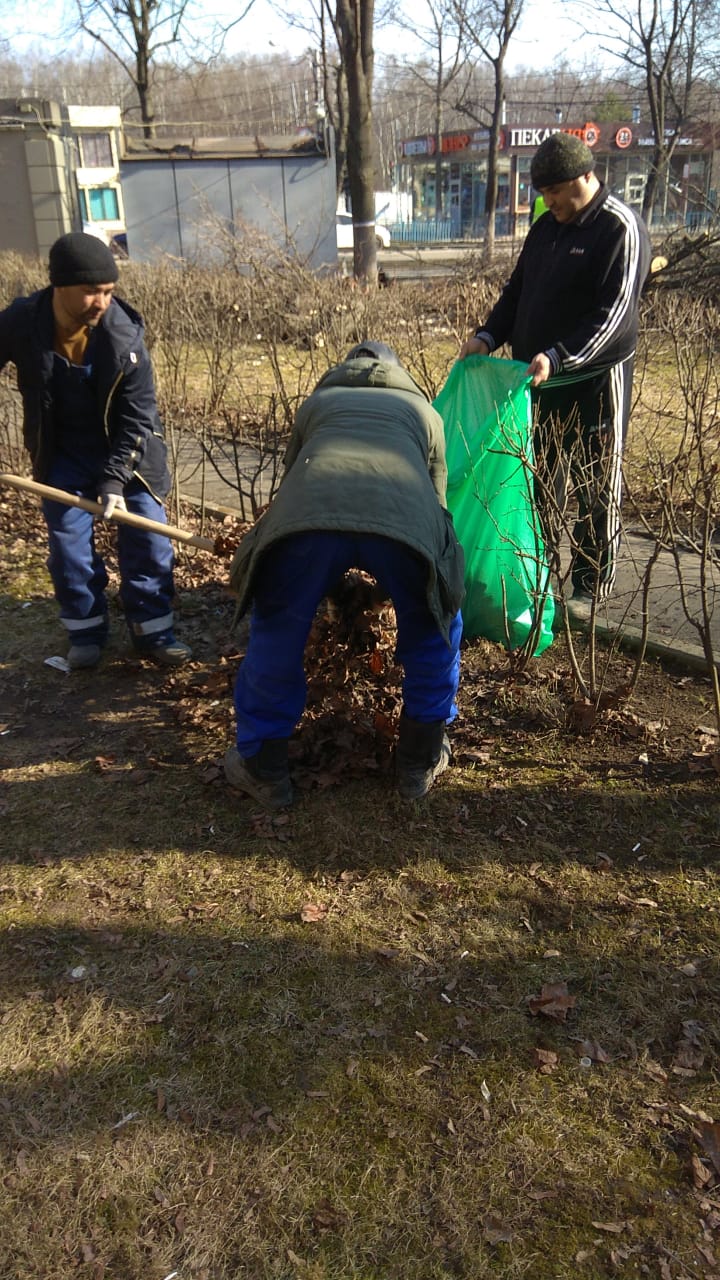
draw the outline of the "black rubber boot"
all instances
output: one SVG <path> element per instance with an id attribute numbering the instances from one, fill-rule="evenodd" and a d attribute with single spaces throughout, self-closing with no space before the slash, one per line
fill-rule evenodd
<path id="1" fill-rule="evenodd" d="M 292 803 L 293 794 L 288 765 L 288 739 L 264 740 L 259 751 L 254 756 L 243 758 L 234 746 L 227 751 L 224 760 L 225 775 L 231 786 L 248 794 L 265 808 L 274 809 L 286 807 Z"/>
<path id="2" fill-rule="evenodd" d="M 403 711 L 400 721 L 398 743 L 396 751 L 396 767 L 397 789 L 403 799 L 419 799 L 426 795 L 437 776 L 447 768 L 451 757 L 451 750 L 444 721 L 421 723 L 406 716 Z"/>

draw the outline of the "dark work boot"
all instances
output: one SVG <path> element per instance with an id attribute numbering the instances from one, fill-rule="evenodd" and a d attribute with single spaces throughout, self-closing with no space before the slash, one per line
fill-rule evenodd
<path id="1" fill-rule="evenodd" d="M 403 711 L 400 721 L 398 742 L 396 750 L 396 768 L 397 788 L 402 799 L 420 799 L 426 795 L 437 776 L 447 768 L 451 757 L 451 749 L 443 721 L 421 723 L 406 716 Z"/>
<path id="2" fill-rule="evenodd" d="M 293 794 L 288 765 L 288 739 L 263 741 L 259 752 L 250 757 L 241 757 L 235 746 L 229 748 L 224 758 L 224 768 L 226 779 L 231 786 L 246 793 L 267 809 L 278 809 L 291 805 Z"/>

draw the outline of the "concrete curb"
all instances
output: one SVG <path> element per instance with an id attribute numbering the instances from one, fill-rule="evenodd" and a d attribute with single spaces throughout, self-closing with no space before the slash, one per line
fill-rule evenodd
<path id="1" fill-rule="evenodd" d="M 655 657 L 663 661 L 671 662 L 693 672 L 707 675 L 709 671 L 709 664 L 701 647 L 681 640 L 667 642 L 647 637 L 645 652 L 646 656 Z M 597 636 L 609 643 L 614 643 L 625 649 L 636 652 L 642 648 L 643 636 L 641 629 L 628 625 L 614 625 L 601 623 L 596 620 L 594 629 Z M 574 618 L 569 614 L 570 629 L 588 633 L 590 628 L 589 618 Z M 557 615 L 560 625 L 554 630 L 558 631 L 562 629 L 561 615 Z M 715 664 L 720 672 L 720 655 Z"/>

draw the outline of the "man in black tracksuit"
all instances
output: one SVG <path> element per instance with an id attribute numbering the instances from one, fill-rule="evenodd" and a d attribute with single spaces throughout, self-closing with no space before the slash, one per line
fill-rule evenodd
<path id="1" fill-rule="evenodd" d="M 532 160 L 531 180 L 549 208 L 530 228 L 514 270 L 488 319 L 464 345 L 459 355 L 489 354 L 509 341 L 514 359 L 528 362 L 536 420 L 535 449 L 543 474 L 536 487 L 539 505 L 567 457 L 580 510 L 573 541 L 572 596 L 581 602 L 606 599 L 613 589 L 620 536 L 621 472 L 623 446 L 628 424 L 640 294 L 650 266 L 650 242 L 644 223 L 603 185 L 593 172 L 594 155 L 580 138 L 559 132 L 544 140 Z"/>

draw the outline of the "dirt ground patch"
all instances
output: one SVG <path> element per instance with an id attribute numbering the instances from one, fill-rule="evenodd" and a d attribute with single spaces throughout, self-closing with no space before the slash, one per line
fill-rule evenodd
<path id="1" fill-rule="evenodd" d="M 706 681 L 649 663 L 630 705 L 612 696 L 600 718 L 579 714 L 561 640 L 519 677 L 495 647 L 480 641 L 465 650 L 454 766 L 421 805 L 402 805 L 392 788 L 391 745 L 400 694 L 387 619 L 361 609 L 319 618 L 309 653 L 310 706 L 293 751 L 298 804 L 272 819 L 227 789 L 218 764 L 232 737 L 231 686 L 242 649 L 221 561 L 200 554 L 178 566 L 180 634 L 197 654 L 191 668 L 170 674 L 129 657 L 115 603 L 111 646 L 99 670 L 68 675 L 43 662 L 63 649 L 44 567 L 44 536 L 36 506 L 13 494 L 0 500 L 0 746 L 3 780 L 0 874 L 0 1275 L 3 1279 L 177 1280 L 445 1280 L 450 1277 L 710 1277 L 720 1275 L 720 1098 L 717 1073 L 719 774 Z M 608 666 L 608 692 L 623 688 L 628 660 L 619 654 Z"/>

